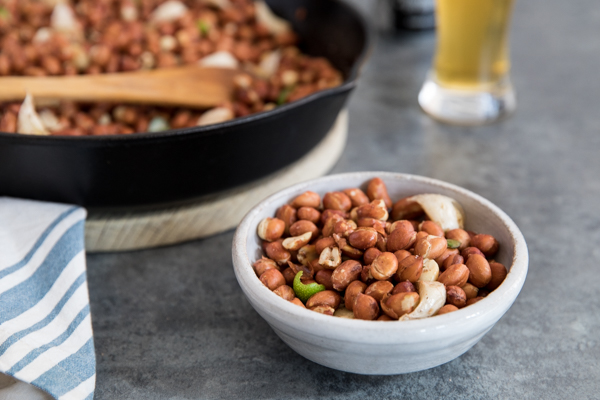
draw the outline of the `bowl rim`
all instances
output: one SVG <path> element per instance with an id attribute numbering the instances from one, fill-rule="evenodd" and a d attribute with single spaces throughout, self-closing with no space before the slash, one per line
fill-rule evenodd
<path id="1" fill-rule="evenodd" d="M 491 327 L 510 307 L 519 293 L 526 278 L 528 267 L 528 252 L 525 240 L 518 227 L 506 213 L 485 198 L 464 188 L 439 180 L 422 176 L 408 174 L 378 171 L 365 171 L 330 175 L 299 183 L 277 192 L 260 202 L 249 211 L 238 226 L 233 239 L 232 254 L 235 274 L 240 286 L 254 307 L 255 300 L 260 306 L 261 310 L 256 309 L 262 316 L 264 311 L 277 320 L 287 319 L 285 324 L 308 334 L 351 341 L 357 331 L 370 335 L 377 334 L 377 343 L 420 343 L 441 338 L 464 335 L 465 329 L 472 330 L 479 325 L 482 331 Z M 259 281 L 252 267 L 252 262 L 246 248 L 249 233 L 253 233 L 256 228 L 254 220 L 262 209 L 275 203 L 283 204 L 289 200 L 293 194 L 308 190 L 316 183 L 337 182 L 351 177 L 359 179 L 366 183 L 371 178 L 378 177 L 384 180 L 395 180 L 416 181 L 430 185 L 434 188 L 452 191 L 468 197 L 478 202 L 497 216 L 513 238 L 513 259 L 505 282 L 485 298 L 477 303 L 454 312 L 430 318 L 397 322 L 383 321 L 369 321 L 331 317 L 302 308 L 277 296 Z M 324 324 L 325 329 L 314 330 L 320 324 Z M 419 335 L 409 335 L 418 331 Z"/>

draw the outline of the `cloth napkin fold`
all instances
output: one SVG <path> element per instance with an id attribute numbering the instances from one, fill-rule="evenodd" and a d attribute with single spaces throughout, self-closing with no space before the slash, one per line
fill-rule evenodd
<path id="1" fill-rule="evenodd" d="M 41 389 L 58 400 L 92 400 L 95 387 L 95 358 L 86 274 L 84 243 L 84 223 L 87 211 L 79 207 L 58 204 L 0 197 L 0 372 Z M 0 398 L 13 398 L 8 393 L 15 388 L 10 385 L 0 389 Z"/>

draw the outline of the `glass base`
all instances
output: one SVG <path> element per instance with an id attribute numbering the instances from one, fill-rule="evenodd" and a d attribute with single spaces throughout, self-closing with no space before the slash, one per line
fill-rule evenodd
<path id="1" fill-rule="evenodd" d="M 418 101 L 423 110 L 434 118 L 444 122 L 462 125 L 477 125 L 494 122 L 512 113 L 516 107 L 515 93 L 508 77 L 494 87 L 487 90 L 464 90 L 447 88 L 435 81 L 434 74 L 430 73 L 419 94 Z"/>

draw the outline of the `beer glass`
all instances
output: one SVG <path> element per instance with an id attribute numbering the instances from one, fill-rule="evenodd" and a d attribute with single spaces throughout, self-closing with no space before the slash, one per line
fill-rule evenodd
<path id="1" fill-rule="evenodd" d="M 473 125 L 492 122 L 512 112 L 516 105 L 514 91 L 509 77 L 508 28 L 513 0 L 436 0 L 437 44 L 433 66 L 419 94 L 418 101 L 423 110 L 436 119 L 446 122 L 458 124 Z"/>

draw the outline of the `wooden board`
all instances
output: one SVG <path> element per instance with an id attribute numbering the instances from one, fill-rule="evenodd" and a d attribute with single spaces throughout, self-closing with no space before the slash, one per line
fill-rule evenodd
<path id="1" fill-rule="evenodd" d="M 234 228 L 248 211 L 257 203 L 266 197 L 288 186 L 324 175 L 333 167 L 341 155 L 346 142 L 348 123 L 347 110 L 340 113 L 334 126 L 322 141 L 309 153 L 293 164 L 269 176 L 240 187 L 187 204 L 155 209 L 146 209 L 142 210 L 90 212 L 85 227 L 86 251 L 91 252 L 123 251 L 148 248 L 178 243 L 210 236 Z"/>

